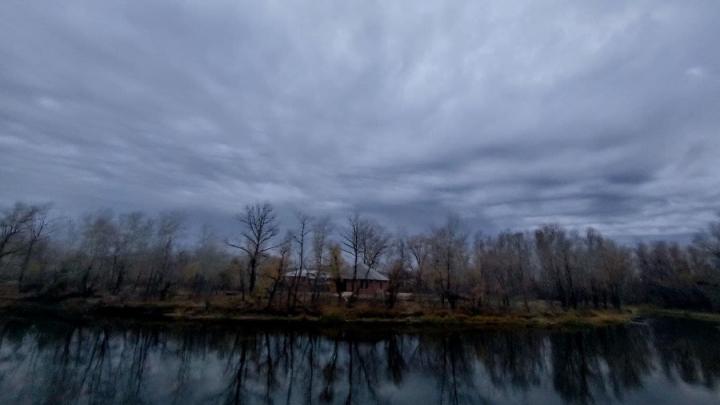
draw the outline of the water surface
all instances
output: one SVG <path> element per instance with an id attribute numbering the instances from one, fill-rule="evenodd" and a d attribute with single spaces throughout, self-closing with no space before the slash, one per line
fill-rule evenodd
<path id="1" fill-rule="evenodd" d="M 719 404 L 720 400 L 720 329 L 714 324 L 662 319 L 649 320 L 631 325 L 571 331 L 515 330 L 468 332 L 439 331 L 405 334 L 381 330 L 309 331 L 241 326 L 134 326 L 112 323 L 90 326 L 51 320 L 0 320 L 0 403 L 53 403 L 212 404 L 216 403 L 269 404 L 428 404 L 557 404 L 614 403 L 637 404 Z"/>

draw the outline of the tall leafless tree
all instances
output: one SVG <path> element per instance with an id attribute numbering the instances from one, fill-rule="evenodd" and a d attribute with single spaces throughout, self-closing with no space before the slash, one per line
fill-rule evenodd
<path id="1" fill-rule="evenodd" d="M 256 286 L 257 270 L 261 262 L 267 255 L 270 250 L 274 248 L 272 242 L 279 232 L 273 207 L 270 203 L 255 204 L 246 206 L 244 213 L 238 216 L 238 220 L 242 227 L 240 242 L 227 242 L 229 246 L 239 249 L 246 254 L 248 260 L 249 280 L 248 288 L 251 293 L 254 292 Z"/>
<path id="2" fill-rule="evenodd" d="M 168 212 L 160 215 L 156 231 L 156 240 L 154 265 L 150 274 L 146 290 L 146 295 L 153 295 L 157 294 L 161 300 L 165 299 L 174 283 L 175 270 L 177 269 L 176 262 L 174 254 L 177 246 L 177 241 L 184 226 L 184 216 L 178 212 Z"/>
<path id="3" fill-rule="evenodd" d="M 563 308 L 577 308 L 580 300 L 579 293 L 579 275 L 581 268 L 578 264 L 576 245 L 574 236 L 568 235 L 566 230 L 558 225 L 546 225 L 535 231 L 535 239 L 536 249 L 546 282 L 546 285 L 554 299 L 559 300 Z"/>
<path id="4" fill-rule="evenodd" d="M 431 262 L 434 269 L 436 290 L 439 294 L 442 302 L 447 300 L 451 308 L 454 309 L 460 296 L 459 293 L 459 286 L 460 278 L 467 265 L 467 236 L 462 226 L 460 218 L 455 215 L 450 215 L 447 219 L 444 225 L 433 230 L 430 241 L 431 247 Z"/>
<path id="5" fill-rule="evenodd" d="M 363 263 L 366 267 L 365 278 L 366 280 L 372 271 L 377 269 L 383 256 L 390 246 L 390 237 L 381 225 L 373 221 L 365 220 L 361 230 L 360 242 L 362 253 Z"/>
<path id="6" fill-rule="evenodd" d="M 291 310 L 295 305 L 297 301 L 298 291 L 302 280 L 308 280 L 307 274 L 305 266 L 306 261 L 305 259 L 306 243 L 311 232 L 311 225 L 312 221 L 311 217 L 301 212 L 296 213 L 297 223 L 297 227 L 295 231 L 291 233 L 291 237 L 296 246 L 297 254 L 297 261 L 293 278 L 288 290 L 288 309 Z"/>
<path id="7" fill-rule="evenodd" d="M 117 230 L 114 213 L 108 210 L 104 210 L 88 214 L 83 218 L 81 236 L 82 234 L 81 255 L 83 258 L 78 280 L 78 289 L 81 294 L 88 296 L 95 293 L 104 276 L 109 272 L 117 234 Z"/>
<path id="8" fill-rule="evenodd" d="M 342 248 L 337 244 L 333 244 L 329 246 L 328 271 L 329 276 L 334 285 L 338 301 L 339 303 L 342 299 L 341 292 L 342 294 L 343 273 L 343 269 L 345 265 L 342 254 Z"/>
<path id="9" fill-rule="evenodd" d="M 275 263 L 268 269 L 266 276 L 269 280 L 270 284 L 268 289 L 266 309 L 272 309 L 273 301 L 278 292 L 287 279 L 286 275 L 288 271 L 288 268 L 292 251 L 292 235 L 288 234 L 279 244 L 277 247 L 277 251 L 278 255 L 275 259 Z"/>
<path id="10" fill-rule="evenodd" d="M 714 267 L 720 272 L 720 219 L 708 225 L 706 230 L 698 234 L 695 238 L 694 243 L 710 257 L 713 262 Z"/>
<path id="11" fill-rule="evenodd" d="M 407 243 L 407 239 L 403 237 L 397 237 L 392 243 L 392 257 L 389 264 L 387 273 L 388 281 L 388 286 L 385 295 L 385 303 L 388 308 L 393 308 L 397 302 L 397 298 L 403 283 L 406 279 L 408 272 L 410 260 L 410 255 Z"/>
<path id="12" fill-rule="evenodd" d="M 43 211 L 43 207 L 21 203 L 16 203 L 13 207 L 5 210 L 0 215 L 0 245 L 0 264 L 4 257 L 17 254 L 25 250 L 26 248 L 28 232 L 33 226 L 37 216 Z"/>
<path id="13" fill-rule="evenodd" d="M 319 298 L 320 295 L 321 283 L 326 281 L 324 279 L 326 263 L 325 255 L 328 249 L 329 237 L 332 229 L 332 225 L 328 217 L 322 217 L 314 221 L 312 228 L 313 237 L 312 238 L 312 248 L 314 264 L 313 264 L 316 272 L 313 280 L 312 293 L 312 302 L 316 302 Z"/>
<path id="14" fill-rule="evenodd" d="M 347 226 L 341 234 L 342 250 L 351 257 L 353 274 L 353 289 L 357 283 L 358 267 L 362 258 L 362 239 L 364 231 L 365 222 L 358 212 L 347 218 Z"/>
<path id="15" fill-rule="evenodd" d="M 30 264 L 31 259 L 38 243 L 42 241 L 48 228 L 48 215 L 49 205 L 38 207 L 32 216 L 32 219 L 27 222 L 26 227 L 26 244 L 25 251 L 20 270 L 18 281 L 18 291 L 22 290 L 23 286 L 24 278 Z"/>
<path id="16" fill-rule="evenodd" d="M 430 245 L 428 237 L 424 235 L 417 235 L 409 238 L 407 242 L 407 247 L 412 257 L 412 259 L 409 264 L 414 274 L 415 280 L 415 284 L 414 288 L 416 293 L 424 292 L 425 286 L 425 279 L 430 263 Z"/>

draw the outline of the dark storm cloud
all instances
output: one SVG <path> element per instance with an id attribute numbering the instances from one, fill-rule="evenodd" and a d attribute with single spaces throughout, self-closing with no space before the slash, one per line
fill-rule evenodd
<path id="1" fill-rule="evenodd" d="M 0 4 L 0 186 L 0 205 L 16 200 L 55 201 L 59 209 L 73 211 L 108 206 L 117 209 L 182 209 L 219 222 L 254 200 L 270 200 L 287 212 L 296 208 L 341 217 L 356 209 L 405 229 L 424 227 L 451 211 L 490 231 L 555 222 L 577 227 L 590 225 L 622 237 L 687 234 L 699 228 L 720 206 L 720 52 L 714 41 L 720 37 L 720 6 L 716 1 L 556 2 L 403 2 L 81 1 L 59 2 L 6 1 Z"/>

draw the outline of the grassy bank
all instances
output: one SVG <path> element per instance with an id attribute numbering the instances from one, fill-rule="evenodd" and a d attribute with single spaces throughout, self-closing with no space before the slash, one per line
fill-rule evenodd
<path id="1" fill-rule="evenodd" d="M 664 309 L 649 306 L 627 307 L 620 311 L 612 310 L 577 310 L 565 311 L 541 301 L 530 302 L 529 310 L 518 307 L 507 310 L 487 309 L 480 311 L 473 311 L 466 308 L 450 311 L 430 302 L 419 302 L 409 301 L 399 302 L 395 308 L 387 309 L 382 302 L 370 299 L 362 299 L 350 307 L 337 301 L 336 297 L 325 297 L 324 303 L 304 307 L 300 306 L 290 313 L 283 308 L 269 310 L 259 301 L 253 302 L 236 295 L 220 294 L 204 298 L 195 298 L 188 295 L 176 296 L 168 300 L 142 300 L 111 295 L 103 295 L 86 298 L 74 296 L 51 300 L 31 295 L 19 295 L 7 290 L 0 291 L 0 314 L 7 316 L 46 316 L 61 319 L 69 319 L 90 321 L 102 319 L 122 319 L 130 321 L 145 321 L 205 323 L 244 323 L 288 325 L 355 326 L 366 327 L 370 326 L 406 328 L 416 327 L 491 328 L 507 327 L 522 328 L 592 327 L 627 323 L 635 319 L 645 317 L 672 317 L 705 321 L 720 322 L 720 314 Z"/>
<path id="2" fill-rule="evenodd" d="M 349 308 L 342 304 L 326 305 L 298 310 L 291 314 L 283 311 L 259 309 L 238 299 L 228 298 L 209 300 L 134 301 L 122 300 L 113 297 L 84 299 L 74 298 L 53 302 L 24 298 L 10 298 L 0 299 L 0 311 L 6 315 L 23 316 L 48 316 L 58 318 L 87 320 L 117 318 L 142 321 L 187 322 L 302 324 L 315 324 L 327 326 L 368 326 L 485 328 L 510 327 L 546 328 L 565 327 L 588 327 L 627 323 L 641 314 L 637 309 L 629 308 L 621 311 L 605 310 L 587 310 L 565 311 L 547 308 L 533 308 L 529 311 L 522 310 L 469 312 L 461 310 L 453 311 L 442 309 L 425 308 L 413 303 L 407 303 L 391 310 L 373 302 L 359 302 Z"/>
<path id="3" fill-rule="evenodd" d="M 656 317 L 665 317 L 694 320 L 707 322 L 720 323 L 720 313 L 703 312 L 673 309 L 668 309 L 653 307 L 641 307 L 636 309 L 636 312 L 641 316 Z"/>

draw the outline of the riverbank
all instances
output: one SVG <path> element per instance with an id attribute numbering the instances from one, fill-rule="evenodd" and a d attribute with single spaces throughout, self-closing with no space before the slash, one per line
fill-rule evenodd
<path id="1" fill-rule="evenodd" d="M 518 309 L 507 311 L 497 311 L 489 310 L 477 313 L 427 308 L 420 308 L 416 305 L 390 310 L 372 303 L 360 302 L 350 308 L 343 305 L 327 305 L 298 311 L 290 315 L 281 311 L 270 311 L 259 309 L 231 300 L 214 301 L 192 300 L 154 301 L 134 301 L 106 298 L 73 298 L 50 302 L 29 298 L 0 298 L 0 314 L 8 316 L 41 316 L 72 320 L 120 319 L 138 321 L 225 323 L 282 324 L 304 325 L 311 324 L 327 326 L 393 327 L 397 328 L 414 327 L 493 328 L 503 327 L 526 328 L 549 328 L 594 327 L 627 323 L 646 316 L 672 316 L 720 322 L 720 314 L 706 314 L 682 311 L 663 310 L 649 307 L 627 307 L 620 311 L 612 310 L 565 310 L 535 307 L 529 311 Z"/>
<path id="2" fill-rule="evenodd" d="M 529 309 L 519 308 L 500 310 L 471 311 L 464 309 L 453 311 L 418 302 L 400 302 L 394 309 L 388 309 L 380 302 L 373 300 L 360 300 L 350 307 L 333 300 L 307 308 L 298 308 L 291 315 L 283 310 L 269 310 L 260 305 L 249 302 L 238 296 L 219 295 L 203 299 L 182 296 L 167 300 L 139 300 L 110 295 L 89 297 L 68 296 L 61 299 L 49 300 L 38 296 L 2 294 L 0 298 L 0 315 L 11 316 L 41 316 L 59 319 L 88 321 L 99 320 L 114 320 L 162 322 L 203 323 L 234 323 L 255 324 L 341 326 L 411 328 L 458 328 L 469 329 L 510 327 L 515 328 L 552 328 L 597 327 L 616 324 L 623 324 L 647 317 L 670 317 L 715 322 L 720 323 L 720 314 L 658 308 L 650 306 L 632 306 L 617 310 L 598 310 L 584 309 L 564 311 L 540 301 L 531 303 Z"/>
<path id="3" fill-rule="evenodd" d="M 652 307 L 641 307 L 636 309 L 639 315 L 643 316 L 673 318 L 682 319 L 686 319 L 716 323 L 720 323 L 720 313 L 703 312 L 674 309 L 668 309 Z"/>

